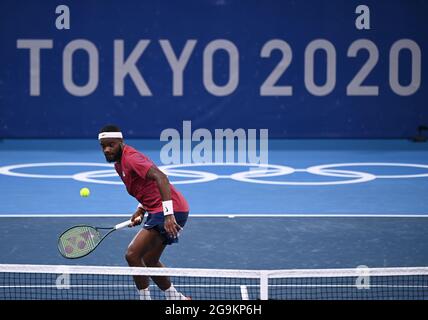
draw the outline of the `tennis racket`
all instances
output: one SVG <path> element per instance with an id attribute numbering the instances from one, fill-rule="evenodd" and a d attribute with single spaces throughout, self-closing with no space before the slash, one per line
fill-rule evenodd
<path id="1" fill-rule="evenodd" d="M 94 251 L 99 244 L 109 235 L 114 231 L 128 226 L 131 224 L 131 220 L 127 220 L 112 227 L 95 227 L 87 225 L 80 225 L 69 228 L 60 235 L 58 241 L 58 250 L 63 257 L 70 259 L 74 259 L 83 257 Z M 103 236 L 100 231 L 100 230 L 107 232 Z"/>

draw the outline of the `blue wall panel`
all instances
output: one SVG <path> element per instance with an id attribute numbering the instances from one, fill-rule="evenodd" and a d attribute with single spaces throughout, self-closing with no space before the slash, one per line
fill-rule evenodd
<path id="1" fill-rule="evenodd" d="M 426 21 L 428 6 L 427 1 L 373 0 L 363 2 L 370 8 L 370 30 L 358 30 L 354 24 L 358 16 L 354 11 L 361 1 L 333 0 L 291 1 L 243 1 L 215 0 L 193 1 L 103 1 L 20 1 L 5 0 L 0 2 L 0 138 L 21 137 L 95 137 L 100 127 L 107 123 L 118 123 L 129 138 L 158 138 L 162 130 L 168 128 L 182 129 L 182 121 L 192 120 L 192 129 L 206 128 L 212 131 L 217 128 L 268 128 L 270 137 L 287 138 L 329 137 L 364 138 L 399 138 L 415 135 L 417 125 L 428 123 L 428 89 L 425 83 L 427 72 L 426 61 L 428 25 Z M 124 94 L 117 93 L 119 83 L 115 79 L 115 62 L 124 62 L 114 44 L 116 39 L 124 43 L 124 59 L 128 58 L 141 39 L 149 43 L 134 65 L 145 82 L 152 95 L 141 94 L 129 74 L 124 80 Z M 68 89 L 69 85 L 83 86 L 88 82 L 90 69 L 87 50 L 79 49 L 72 54 L 72 80 L 64 78 L 64 69 L 73 44 L 81 38 L 92 47 L 99 60 L 93 66 L 99 77 L 92 75 L 95 87 L 81 96 Z M 159 40 L 167 40 L 178 58 L 187 42 L 197 40 L 182 74 L 182 92 L 174 81 L 173 73 Z M 348 93 L 347 88 L 359 71 L 373 59 L 373 65 L 361 85 L 378 87 L 378 94 L 370 95 L 357 88 L 358 96 Z M 18 41 L 32 40 L 34 45 L 40 39 L 49 40 L 53 48 L 40 50 L 40 66 L 30 63 L 30 49 L 18 48 Z M 70 8 L 70 30 L 58 30 L 55 23 L 58 16 L 54 11 L 60 3 Z M 261 87 L 274 70 L 280 71 L 275 86 L 289 86 L 273 95 L 261 94 Z M 30 68 L 39 72 L 40 92 L 30 93 Z M 276 38 L 285 51 L 277 48 L 262 58 L 262 48 Z M 354 58 L 347 51 L 361 39 L 369 40 Z M 220 88 L 232 79 L 236 81 L 229 91 L 213 90 L 204 78 Z M 332 85 L 320 96 L 315 87 L 322 87 L 329 75 Z M 209 49 L 217 43 L 221 47 L 214 52 L 210 63 Z M 282 59 L 291 60 L 285 71 L 280 69 Z M 236 53 L 228 54 L 219 40 L 227 40 L 227 48 Z M 316 43 L 321 38 L 328 53 Z M 315 45 L 315 53 L 311 56 L 307 50 Z"/>

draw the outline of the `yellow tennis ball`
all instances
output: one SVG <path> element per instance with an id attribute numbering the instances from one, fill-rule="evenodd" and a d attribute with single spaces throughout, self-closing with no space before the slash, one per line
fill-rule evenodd
<path id="1" fill-rule="evenodd" d="M 80 191 L 80 196 L 83 197 L 89 197 L 90 193 L 90 190 L 89 189 L 85 187 L 86 188 L 82 188 Z"/>

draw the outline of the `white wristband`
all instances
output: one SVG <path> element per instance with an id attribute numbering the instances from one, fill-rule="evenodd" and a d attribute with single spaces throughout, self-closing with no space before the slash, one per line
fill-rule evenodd
<path id="1" fill-rule="evenodd" d="M 142 204 L 140 202 L 137 207 L 138 210 L 140 208 L 144 210 L 144 208 Z"/>
<path id="2" fill-rule="evenodd" d="M 172 200 L 167 200 L 169 201 L 163 201 L 162 203 L 164 216 L 170 215 L 174 214 L 173 208 L 173 204 Z"/>

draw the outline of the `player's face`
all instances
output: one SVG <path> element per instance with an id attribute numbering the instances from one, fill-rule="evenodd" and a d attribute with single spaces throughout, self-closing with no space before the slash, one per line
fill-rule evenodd
<path id="1" fill-rule="evenodd" d="M 123 139 L 107 138 L 105 139 L 101 139 L 100 144 L 104 154 L 107 162 L 113 162 L 120 161 L 122 154 Z"/>

